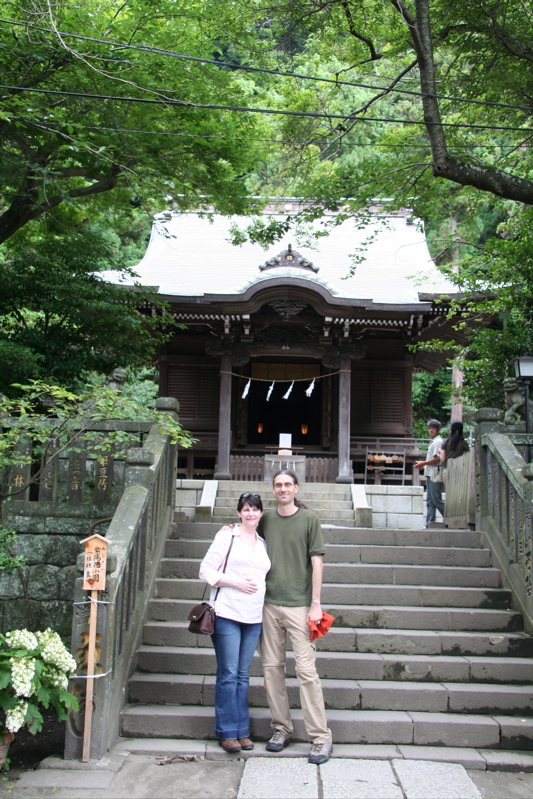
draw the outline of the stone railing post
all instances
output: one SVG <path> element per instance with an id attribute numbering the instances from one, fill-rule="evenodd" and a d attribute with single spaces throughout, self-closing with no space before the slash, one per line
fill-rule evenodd
<path id="1" fill-rule="evenodd" d="M 476 491 L 476 524 L 479 529 L 484 529 L 482 520 L 487 514 L 488 508 L 487 454 L 485 449 L 482 445 L 483 436 L 489 433 L 500 432 L 503 427 L 503 412 L 498 409 L 490 408 L 482 408 L 474 413 L 473 418 L 476 423 L 475 438 L 475 456 L 476 460 L 475 467 Z"/>

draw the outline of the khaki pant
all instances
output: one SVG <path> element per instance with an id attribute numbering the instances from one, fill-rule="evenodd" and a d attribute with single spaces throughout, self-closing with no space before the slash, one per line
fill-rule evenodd
<path id="1" fill-rule="evenodd" d="M 332 735 L 327 724 L 323 694 L 316 668 L 316 645 L 310 641 L 310 631 L 307 623 L 308 607 L 297 607 L 281 606 L 265 603 L 264 607 L 261 646 L 262 659 L 268 702 L 272 717 L 271 725 L 274 730 L 278 729 L 288 736 L 292 736 L 293 732 L 285 680 L 286 642 L 287 632 L 290 637 L 295 658 L 297 679 L 299 684 L 300 698 L 307 735 L 315 743 L 324 743 L 332 740 Z"/>

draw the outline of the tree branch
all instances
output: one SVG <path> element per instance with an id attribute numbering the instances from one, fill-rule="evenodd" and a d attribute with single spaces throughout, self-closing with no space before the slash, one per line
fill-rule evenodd
<path id="1" fill-rule="evenodd" d="M 81 198 L 109 191 L 117 186 L 119 176 L 122 171 L 120 165 L 114 164 L 110 176 L 100 176 L 91 184 L 87 186 L 71 189 L 63 193 L 58 194 L 40 203 L 35 202 L 36 189 L 35 181 L 31 175 L 26 175 L 19 190 L 10 206 L 0 217 L 0 244 L 4 242 L 19 229 L 32 220 L 38 218 L 51 209 L 58 206 L 68 198 Z M 73 170 L 73 174 L 67 176 L 73 176 L 77 170 Z"/>
<path id="2" fill-rule="evenodd" d="M 364 43 L 368 48 L 371 56 L 370 61 L 380 60 L 383 56 L 377 52 L 371 39 L 365 36 L 356 30 L 354 22 L 349 5 L 348 0 L 343 0 L 342 4 L 350 33 L 353 37 Z"/>
<path id="3" fill-rule="evenodd" d="M 451 157 L 448 153 L 445 133 L 442 122 L 437 94 L 429 4 L 429 0 L 415 0 L 416 10 L 416 19 L 401 0 L 391 0 L 392 4 L 401 15 L 408 28 L 418 60 L 424 119 L 431 149 L 434 176 L 446 179 L 462 185 L 467 185 L 512 200 L 529 204 L 533 203 L 533 181 L 514 176 L 510 173 L 488 165 L 477 165 Z"/>

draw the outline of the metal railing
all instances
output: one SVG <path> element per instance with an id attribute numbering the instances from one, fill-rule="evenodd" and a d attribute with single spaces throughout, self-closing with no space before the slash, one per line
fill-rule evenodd
<path id="1" fill-rule="evenodd" d="M 109 540 L 108 569 L 112 570 L 107 579 L 106 591 L 99 594 L 96 674 L 91 742 L 91 758 L 100 758 L 110 749 L 119 734 L 120 714 L 126 699 L 125 685 L 135 664 L 135 654 L 141 640 L 143 621 L 172 517 L 175 501 L 176 469 L 176 448 L 154 423 L 142 447 L 130 449 L 126 455 L 124 491 L 105 535 Z M 72 759 L 80 757 L 82 746 L 88 618 L 89 613 L 88 596 L 82 589 L 82 579 L 77 579 L 76 583 L 72 638 L 73 653 L 79 665 L 79 675 L 71 679 L 71 689 L 78 698 L 80 707 L 77 713 L 70 715 L 67 727 L 65 758 Z M 178 402 L 163 398 L 157 401 L 158 410 L 177 411 Z"/>

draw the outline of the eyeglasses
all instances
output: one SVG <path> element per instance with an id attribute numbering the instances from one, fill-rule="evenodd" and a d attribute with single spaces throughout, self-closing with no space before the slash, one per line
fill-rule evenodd
<path id="1" fill-rule="evenodd" d="M 260 500 L 260 494 L 256 493 L 246 492 L 247 493 L 243 493 L 240 497 L 240 500 L 244 500 L 248 498 L 259 498 Z"/>

